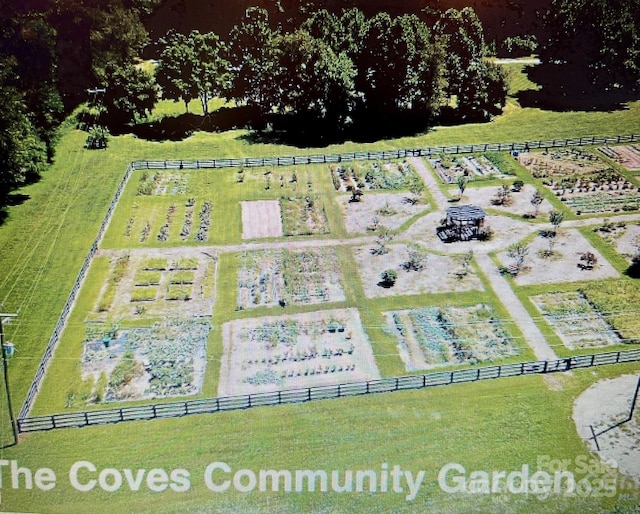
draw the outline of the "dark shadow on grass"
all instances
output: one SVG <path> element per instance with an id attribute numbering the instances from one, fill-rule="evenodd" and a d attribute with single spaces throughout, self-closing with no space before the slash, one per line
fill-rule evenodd
<path id="1" fill-rule="evenodd" d="M 617 87 L 593 84 L 590 79 L 589 71 L 578 65 L 544 63 L 527 69 L 528 79 L 542 87 L 538 90 L 527 90 L 519 92 L 516 96 L 521 106 L 561 112 L 579 111 L 588 112 L 609 112 L 629 109 L 627 103 L 634 100 L 640 99 L 640 92 L 637 87 Z"/>
<path id="2" fill-rule="evenodd" d="M 8 207 L 20 205 L 30 199 L 30 196 L 25 194 L 19 193 L 11 193 L 4 198 L 4 200 L 0 200 L 0 226 L 2 226 L 7 220 L 9 216 Z"/>
<path id="3" fill-rule="evenodd" d="M 142 139 L 153 141 L 182 141 L 198 131 L 211 132 L 221 132 L 235 129 L 251 127 L 261 127 L 265 125 L 256 109 L 249 107 L 238 107 L 232 108 L 224 107 L 207 115 L 200 115 L 189 113 L 163 118 L 158 121 L 147 122 L 121 128 L 111 129 L 115 135 L 130 133 Z"/>

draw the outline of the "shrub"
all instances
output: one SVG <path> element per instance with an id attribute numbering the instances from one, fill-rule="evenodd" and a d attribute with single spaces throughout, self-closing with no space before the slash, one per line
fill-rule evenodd
<path id="1" fill-rule="evenodd" d="M 381 273 L 381 280 L 379 285 L 387 288 L 392 287 L 395 283 L 397 279 L 397 274 L 396 270 L 392 269 L 387 269 Z"/>

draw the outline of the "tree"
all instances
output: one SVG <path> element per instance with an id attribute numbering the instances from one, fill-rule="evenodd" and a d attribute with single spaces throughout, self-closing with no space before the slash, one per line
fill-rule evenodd
<path id="1" fill-rule="evenodd" d="M 388 288 L 392 287 L 395 283 L 397 279 L 397 271 L 393 269 L 387 269 L 381 273 L 380 279 L 381 277 L 380 285 L 383 287 Z"/>
<path id="2" fill-rule="evenodd" d="M 44 168 L 47 156 L 46 147 L 39 137 L 36 129 L 31 122 L 29 112 L 24 101 L 24 95 L 15 87 L 7 84 L 11 67 L 5 62 L 0 61 L 0 109 L 2 113 L 0 117 L 0 206 L 4 205 L 10 192 L 16 188 L 34 180 Z"/>
<path id="3" fill-rule="evenodd" d="M 192 77 L 192 72 L 196 65 L 194 50 L 187 35 L 171 30 L 157 42 L 162 48 L 156 75 L 156 80 L 162 91 L 163 98 L 184 101 L 186 113 L 189 113 L 189 102 L 197 96 L 198 92 Z"/>
<path id="4" fill-rule="evenodd" d="M 421 201 L 424 192 L 425 186 L 422 180 L 418 177 L 414 176 L 409 185 L 409 190 L 413 197 L 410 199 L 411 203 L 415 205 Z"/>
<path id="5" fill-rule="evenodd" d="M 302 29 L 295 32 L 278 37 L 276 41 L 279 49 L 278 72 L 272 78 L 276 87 L 273 106 L 281 114 L 292 113 L 300 117 L 322 122 L 334 130 L 345 126 L 353 110 L 355 97 L 354 77 L 356 72 L 351 59 L 344 53 L 336 55 L 329 45 L 320 40 L 315 39 Z"/>
<path id="6" fill-rule="evenodd" d="M 561 211 L 553 210 L 549 212 L 549 221 L 553 227 L 553 235 L 556 236 L 558 228 L 564 219 L 564 215 Z"/>
<path id="7" fill-rule="evenodd" d="M 507 256 L 514 260 L 514 274 L 518 274 L 521 270 L 524 263 L 525 259 L 528 254 L 529 250 L 529 246 L 525 243 L 521 242 L 517 242 L 510 245 L 506 248 Z"/>
<path id="8" fill-rule="evenodd" d="M 426 262 L 428 254 L 425 248 L 420 245 L 416 243 L 407 244 L 408 259 L 403 266 L 407 271 L 419 271 L 423 269 Z"/>
<path id="9" fill-rule="evenodd" d="M 377 231 L 378 233 L 375 242 L 379 247 L 372 249 L 372 253 L 375 255 L 385 255 L 388 251 L 387 244 L 393 240 L 393 235 L 391 231 L 386 227 L 380 224 Z"/>
<path id="10" fill-rule="evenodd" d="M 534 208 L 534 212 L 533 216 L 534 218 L 538 216 L 540 206 L 542 203 L 544 199 L 542 195 L 539 190 L 536 189 L 533 194 L 530 201 Z"/>
<path id="11" fill-rule="evenodd" d="M 202 34 L 193 30 L 189 36 L 194 49 L 196 65 L 193 70 L 192 79 L 201 102 L 204 115 L 208 114 L 208 103 L 212 98 L 220 96 L 227 90 L 231 78 L 229 74 L 229 63 L 224 57 L 227 50 L 225 45 L 215 33 Z"/>
<path id="12" fill-rule="evenodd" d="M 462 199 L 462 196 L 465 190 L 469 180 L 467 176 L 463 173 L 460 173 L 457 177 L 456 179 L 456 183 L 458 187 L 459 191 L 459 199 Z"/>
<path id="13" fill-rule="evenodd" d="M 627 271 L 628 275 L 633 278 L 640 278 L 640 242 L 636 240 L 636 247 L 635 252 L 631 259 L 631 263 Z"/>
<path id="14" fill-rule="evenodd" d="M 225 57 L 227 50 L 225 45 L 216 34 L 212 33 L 201 34 L 197 29 L 186 35 L 170 30 L 159 42 L 163 47 L 160 57 L 160 65 L 157 73 L 158 81 L 161 86 L 165 98 L 184 101 L 187 113 L 189 101 L 197 97 L 200 99 L 204 115 L 208 115 L 208 103 L 213 97 L 221 96 L 228 90 L 231 79 L 229 71 L 229 63 Z"/>
<path id="15" fill-rule="evenodd" d="M 134 58 L 139 57 L 143 49 L 148 43 L 148 34 L 140 19 L 140 12 L 135 8 L 126 5 L 121 1 L 110 2 L 101 9 L 97 9 L 91 13 L 92 21 L 92 29 L 89 36 L 89 42 L 92 58 L 92 70 L 96 79 L 101 82 L 107 79 L 109 71 L 114 67 L 125 68 L 133 62 Z"/>
<path id="16" fill-rule="evenodd" d="M 506 101 L 507 87 L 506 75 L 498 66 L 485 60 L 485 43 L 482 25 L 474 10 L 470 7 L 466 7 L 461 10 L 449 9 L 441 17 L 435 28 L 447 40 L 446 67 L 447 94 L 451 101 L 455 98 L 457 104 L 455 109 L 460 117 L 485 118 L 499 107 L 503 107 Z"/>
<path id="17" fill-rule="evenodd" d="M 130 64 L 122 68 L 110 64 L 105 70 L 105 83 L 103 84 L 106 89 L 104 100 L 105 114 L 109 124 L 120 126 L 135 121 L 137 117 L 146 117 L 153 109 L 157 101 L 158 90 L 154 79 L 147 73 Z"/>
<path id="18" fill-rule="evenodd" d="M 367 32 L 363 39 L 361 50 L 354 59 L 358 70 L 357 83 L 358 92 L 362 95 L 364 107 L 377 113 L 398 113 L 416 111 L 426 114 L 434 114 L 443 99 L 444 52 L 440 40 L 435 37 L 426 25 L 415 16 L 409 15 L 393 18 L 386 13 L 379 13 L 369 21 Z"/>
<path id="19" fill-rule="evenodd" d="M 554 0 L 549 12 L 552 25 L 551 33 L 553 37 L 545 49 L 544 56 L 549 60 L 564 62 L 573 68 L 585 70 L 589 74 L 592 84 L 602 86 L 610 86 L 616 84 L 635 86 L 640 76 L 640 3 L 636 0 Z"/>
<path id="20" fill-rule="evenodd" d="M 510 204 L 512 200 L 511 195 L 511 190 L 507 184 L 502 184 L 498 189 L 495 196 L 491 201 L 495 205 L 500 205 L 502 206 Z"/>
<path id="21" fill-rule="evenodd" d="M 240 24 L 234 27 L 232 31 L 229 46 L 229 56 L 232 78 L 228 85 L 225 96 L 231 100 L 259 108 L 262 114 L 269 114 L 276 92 L 276 85 L 274 78 L 278 72 L 277 66 L 280 52 L 276 43 L 276 37 L 280 32 L 270 29 L 268 13 L 265 9 L 254 7 L 247 9 L 245 17 Z"/>

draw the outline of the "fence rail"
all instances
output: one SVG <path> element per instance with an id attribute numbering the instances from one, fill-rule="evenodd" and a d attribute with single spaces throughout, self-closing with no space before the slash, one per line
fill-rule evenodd
<path id="1" fill-rule="evenodd" d="M 127 169 L 107 210 L 95 239 L 84 261 L 45 350 L 42 358 L 18 416 L 19 420 L 37 419 L 28 417 L 45 375 L 52 357 L 88 269 L 111 220 L 112 215 L 133 171 L 144 169 L 207 169 L 247 167 L 282 166 L 323 163 L 351 162 L 361 160 L 380 160 L 411 157 L 427 157 L 440 154 L 455 154 L 494 151 L 519 151 L 531 149 L 600 145 L 640 142 L 640 134 L 608 136 L 592 136 L 569 139 L 504 143 L 491 143 L 391 150 L 379 152 L 355 152 L 338 154 L 258 158 L 195 160 L 140 161 L 132 162 Z"/>
<path id="2" fill-rule="evenodd" d="M 18 429 L 20 433 L 109 424 L 130 421 L 139 421 L 236 410 L 265 406 L 279 405 L 408 390 L 416 390 L 424 388 L 518 376 L 567 371 L 573 369 L 612 364 L 640 361 L 640 349 L 633 350 L 583 355 L 558 360 L 515 363 L 485 367 L 395 377 L 372 381 L 288 390 L 229 397 L 212 398 L 88 411 L 28 417 L 18 419 Z"/>
<path id="3" fill-rule="evenodd" d="M 139 161 L 132 163 L 131 167 L 136 170 L 143 169 L 206 169 L 252 167 L 269 167 L 314 164 L 325 164 L 366 160 L 378 160 L 397 159 L 409 157 L 427 157 L 443 154 L 462 154 L 492 151 L 522 151 L 532 149 L 546 149 L 579 146 L 603 145 L 640 142 L 640 134 L 608 136 L 590 136 L 578 138 L 545 140 L 504 143 L 489 143 L 390 150 L 378 152 L 355 152 L 335 154 L 321 154 L 290 156 L 235 159 L 185 160 L 150 161 Z"/>

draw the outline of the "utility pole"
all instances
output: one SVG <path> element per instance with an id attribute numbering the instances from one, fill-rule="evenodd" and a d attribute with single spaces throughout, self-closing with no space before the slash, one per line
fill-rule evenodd
<path id="1" fill-rule="evenodd" d="M 3 373 L 7 399 L 7 403 L 12 429 L 14 440 L 13 446 L 18 444 L 18 434 L 16 421 L 14 417 L 11 400 L 10 388 L 8 376 L 7 353 L 7 348 L 4 341 L 4 329 L 3 327 L 5 319 L 11 319 L 17 317 L 17 314 L 0 313 L 0 343 L 2 359 Z"/>

